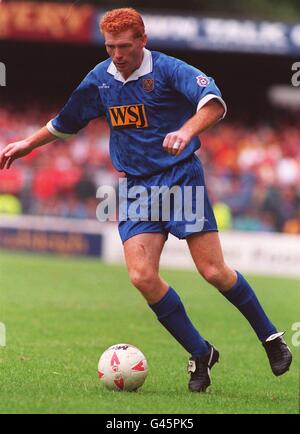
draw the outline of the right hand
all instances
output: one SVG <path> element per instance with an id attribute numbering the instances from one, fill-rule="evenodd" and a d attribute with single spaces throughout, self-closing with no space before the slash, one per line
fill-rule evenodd
<path id="1" fill-rule="evenodd" d="M 30 146 L 26 140 L 21 140 L 23 141 L 20 141 L 8 144 L 0 153 L 0 169 L 8 169 L 12 166 L 13 161 L 21 157 L 25 156 L 31 152 L 33 148 Z"/>

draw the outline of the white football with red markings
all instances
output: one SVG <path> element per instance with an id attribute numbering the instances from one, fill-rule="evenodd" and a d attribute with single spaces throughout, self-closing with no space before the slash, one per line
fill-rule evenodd
<path id="1" fill-rule="evenodd" d="M 120 391 L 132 391 L 136 390 L 143 385 L 144 382 L 148 373 L 148 368 L 147 361 L 143 353 L 136 347 L 130 344 L 121 343 L 109 347 L 100 357 L 98 365 L 98 374 L 101 381 L 108 389 Z"/>

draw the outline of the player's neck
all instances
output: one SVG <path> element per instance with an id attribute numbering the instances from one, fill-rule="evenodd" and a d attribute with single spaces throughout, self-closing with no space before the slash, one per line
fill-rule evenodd
<path id="1" fill-rule="evenodd" d="M 144 51 L 143 49 L 140 60 L 136 67 L 134 67 L 130 72 L 126 72 L 122 73 L 121 71 L 121 74 L 125 81 L 138 69 L 140 68 L 143 62 L 144 58 Z"/>

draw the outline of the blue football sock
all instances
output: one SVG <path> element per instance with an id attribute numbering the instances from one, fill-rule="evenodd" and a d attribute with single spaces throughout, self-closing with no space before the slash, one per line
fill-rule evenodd
<path id="1" fill-rule="evenodd" d="M 249 322 L 260 340 L 264 341 L 271 335 L 278 332 L 275 327 L 268 318 L 257 298 L 253 290 L 249 284 L 241 274 L 237 271 L 237 281 L 233 287 L 229 291 L 221 292 L 234 306 L 236 306 Z"/>
<path id="2" fill-rule="evenodd" d="M 155 312 L 159 321 L 188 352 L 194 357 L 202 356 L 208 352 L 209 348 L 207 343 L 195 328 L 187 315 L 184 307 L 178 294 L 170 287 L 162 299 L 157 303 L 149 305 L 151 309 Z"/>

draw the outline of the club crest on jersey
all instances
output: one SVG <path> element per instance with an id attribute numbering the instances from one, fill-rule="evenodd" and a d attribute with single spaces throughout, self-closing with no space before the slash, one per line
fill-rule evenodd
<path id="1" fill-rule="evenodd" d="M 200 87 L 207 87 L 209 84 L 209 79 L 206 77 L 202 75 L 200 75 L 196 77 L 197 83 Z"/>
<path id="2" fill-rule="evenodd" d="M 154 89 L 154 80 L 152 79 L 143 79 L 143 90 L 147 92 L 152 92 Z"/>
<path id="3" fill-rule="evenodd" d="M 110 107 L 109 111 L 111 123 L 113 128 L 144 128 L 148 127 L 148 122 L 147 118 L 144 104 L 134 104 L 132 105 L 120 106 Z"/>

